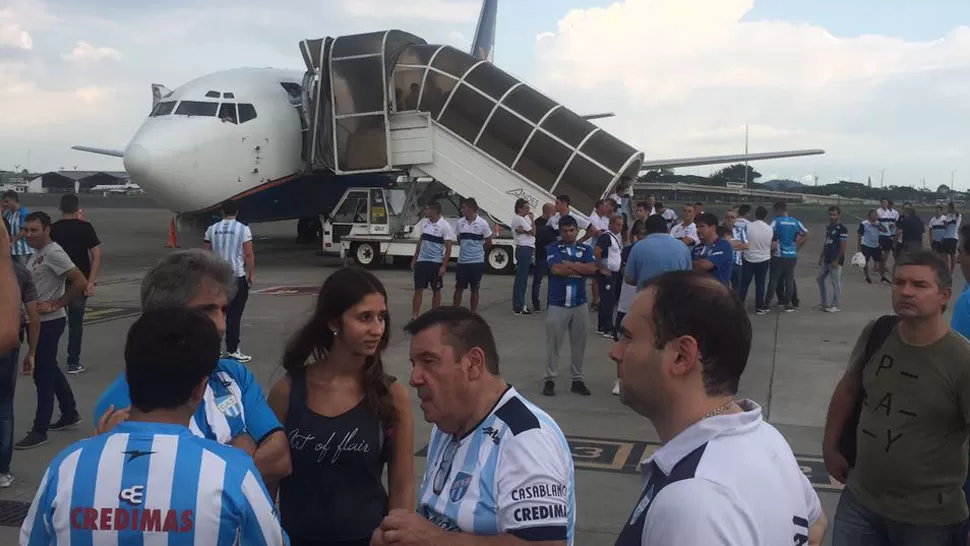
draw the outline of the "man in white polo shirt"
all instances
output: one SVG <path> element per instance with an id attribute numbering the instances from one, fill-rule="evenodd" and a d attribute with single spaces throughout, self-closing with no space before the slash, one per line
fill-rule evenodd
<path id="1" fill-rule="evenodd" d="M 609 354 L 618 364 L 621 402 L 651 420 L 663 445 L 642 463 L 646 485 L 615 544 L 619 546 L 662 545 L 690 546 L 727 545 L 764 546 L 818 544 L 826 525 L 818 498 L 779 431 L 762 419 L 761 408 L 751 400 L 734 400 L 750 349 L 752 333 L 749 319 L 729 288 L 705 272 L 670 272 L 650 280 L 634 301 L 623 322 L 620 338 Z"/>

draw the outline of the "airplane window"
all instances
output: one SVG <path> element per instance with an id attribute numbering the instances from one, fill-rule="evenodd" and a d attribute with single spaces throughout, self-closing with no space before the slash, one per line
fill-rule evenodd
<path id="1" fill-rule="evenodd" d="M 236 103 L 223 103 L 220 108 L 219 114 L 219 118 L 224 121 L 235 124 L 237 123 L 236 107 Z"/>
<path id="2" fill-rule="evenodd" d="M 190 101 L 182 101 L 179 105 L 175 112 L 176 115 L 198 116 L 215 117 L 220 103 L 212 102 Z"/>
<path id="3" fill-rule="evenodd" d="M 240 103 L 238 105 L 238 109 L 239 123 L 241 124 L 256 118 L 257 116 L 256 110 L 252 104 Z"/>
<path id="4" fill-rule="evenodd" d="M 234 93 L 228 92 L 224 93 L 223 94 L 223 98 L 230 99 L 234 99 Z"/>
<path id="5" fill-rule="evenodd" d="M 151 114 L 152 117 L 170 115 L 174 109 L 176 102 L 174 101 L 167 101 L 165 102 L 161 102 L 157 104 Z"/>
<path id="6" fill-rule="evenodd" d="M 211 91 L 211 90 L 207 92 L 205 96 L 209 98 L 218 98 L 220 97 L 220 93 L 216 91 Z"/>

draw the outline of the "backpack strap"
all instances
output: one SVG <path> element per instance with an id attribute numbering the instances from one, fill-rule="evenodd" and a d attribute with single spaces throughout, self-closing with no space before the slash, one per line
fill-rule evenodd
<path id="1" fill-rule="evenodd" d="M 883 315 L 876 320 L 870 332 L 859 367 L 859 373 L 861 374 L 865 367 L 874 355 L 884 344 L 899 321 L 899 315 Z"/>

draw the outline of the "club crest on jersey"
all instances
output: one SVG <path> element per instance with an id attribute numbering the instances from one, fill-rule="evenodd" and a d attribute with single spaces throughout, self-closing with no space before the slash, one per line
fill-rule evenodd
<path id="1" fill-rule="evenodd" d="M 471 475 L 460 471 L 455 478 L 450 489 L 449 496 L 451 502 L 459 502 L 466 494 L 472 479 Z"/>
<path id="2" fill-rule="evenodd" d="M 636 507 L 631 517 L 629 524 L 632 525 L 637 521 L 649 505 L 655 493 L 655 487 L 651 484 Z"/>
<path id="3" fill-rule="evenodd" d="M 241 414 L 241 409 L 238 403 L 236 396 L 231 394 L 214 399 L 217 409 L 228 417 L 239 417 Z"/>

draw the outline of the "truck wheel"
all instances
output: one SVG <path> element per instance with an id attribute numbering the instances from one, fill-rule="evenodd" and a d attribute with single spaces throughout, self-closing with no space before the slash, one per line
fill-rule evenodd
<path id="1" fill-rule="evenodd" d="M 380 257 L 376 247 L 370 243 L 354 243 L 351 247 L 350 252 L 356 264 L 357 264 L 363 267 L 371 267 L 375 265 Z"/>
<path id="2" fill-rule="evenodd" d="M 511 274 L 514 270 L 514 265 L 512 255 L 512 248 L 505 246 L 492 246 L 489 250 L 486 257 L 486 263 L 487 269 L 490 273 L 503 274 Z"/>

